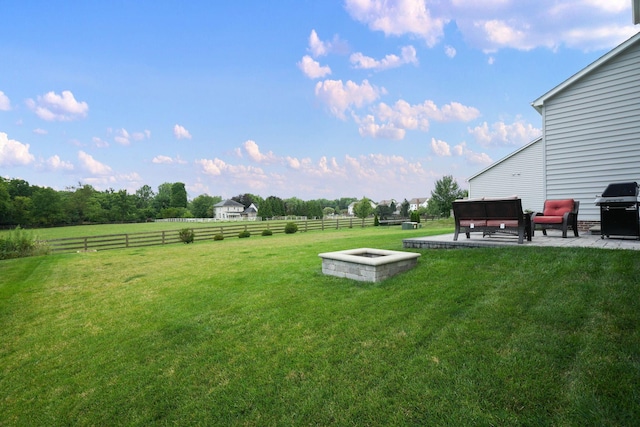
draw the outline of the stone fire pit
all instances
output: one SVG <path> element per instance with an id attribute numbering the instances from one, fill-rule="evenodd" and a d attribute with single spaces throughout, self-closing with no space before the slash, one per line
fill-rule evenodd
<path id="1" fill-rule="evenodd" d="M 417 259 L 421 255 L 416 253 L 366 248 L 353 249 L 341 251 L 322 253 L 318 256 L 322 258 L 322 270 L 323 274 L 348 278 L 360 281 L 378 282 L 410 269 L 414 267 L 417 263 Z"/>

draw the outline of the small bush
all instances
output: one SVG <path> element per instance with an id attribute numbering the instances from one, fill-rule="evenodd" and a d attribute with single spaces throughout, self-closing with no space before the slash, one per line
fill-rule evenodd
<path id="1" fill-rule="evenodd" d="M 376 215 L 378 214 L 374 215 L 374 224 L 372 225 L 377 226 L 379 226 L 380 225 L 378 215 Z"/>
<path id="2" fill-rule="evenodd" d="M 215 241 L 219 241 L 224 240 L 224 235 L 222 234 L 216 234 L 215 236 L 214 234 L 213 240 Z"/>
<path id="3" fill-rule="evenodd" d="M 182 242 L 186 244 L 192 243 L 194 241 L 195 235 L 193 229 L 185 228 L 179 231 L 179 237 Z"/>
<path id="4" fill-rule="evenodd" d="M 48 247 L 43 243 L 38 241 L 33 237 L 32 233 L 22 229 L 18 226 L 7 235 L 5 239 L 0 239 L 0 259 L 6 259 L 39 255 L 43 255 L 48 253 Z"/>
<path id="5" fill-rule="evenodd" d="M 266 229 L 262 231 L 261 235 L 264 236 L 271 236 L 273 234 L 272 230 L 268 229 Z"/>
<path id="6" fill-rule="evenodd" d="M 292 222 L 290 222 L 285 225 L 284 232 L 287 234 L 293 234 L 297 232 L 298 231 L 298 227 L 296 223 Z"/>
<path id="7" fill-rule="evenodd" d="M 238 235 L 239 238 L 247 238 L 251 236 L 251 233 L 247 230 L 241 231 Z"/>

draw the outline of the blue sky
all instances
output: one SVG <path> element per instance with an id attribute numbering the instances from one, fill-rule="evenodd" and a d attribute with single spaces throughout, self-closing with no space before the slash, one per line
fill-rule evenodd
<path id="1" fill-rule="evenodd" d="M 367 197 L 377 200 L 428 197 L 436 180 L 450 174 L 466 189 L 465 179 L 541 135 L 541 118 L 530 103 L 640 30 L 632 25 L 631 0 L 426 0 L 331 0 L 153 1 L 94 2 L 68 1 L 5 1 L 0 4 L 0 175 L 60 190 L 82 183 L 99 189 L 125 189 L 132 193 L 146 183 L 155 189 L 164 182 L 185 182 L 190 199 L 204 193 L 225 198 L 243 193 L 301 199 Z"/>

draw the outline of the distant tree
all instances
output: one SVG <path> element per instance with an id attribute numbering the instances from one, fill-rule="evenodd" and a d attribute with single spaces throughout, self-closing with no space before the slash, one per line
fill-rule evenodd
<path id="1" fill-rule="evenodd" d="M 6 181 L 0 176 L 0 224 L 11 224 L 11 216 L 12 206 L 10 194 L 8 190 Z"/>
<path id="2" fill-rule="evenodd" d="M 308 218 L 323 218 L 324 213 L 321 205 L 318 201 L 314 200 L 312 200 L 307 202 L 307 214 Z"/>
<path id="3" fill-rule="evenodd" d="M 65 218 L 62 205 L 61 195 L 56 191 L 51 188 L 46 187 L 35 190 L 32 197 L 33 209 L 33 217 L 35 224 L 42 226 L 48 226 L 62 224 Z"/>
<path id="4" fill-rule="evenodd" d="M 252 204 L 259 208 L 263 200 L 261 197 L 250 193 L 245 193 L 237 196 L 232 197 L 231 199 L 239 203 L 243 204 L 244 207 L 247 208 Z"/>
<path id="5" fill-rule="evenodd" d="M 428 203 L 428 210 L 430 214 L 437 215 L 448 218 L 450 215 L 453 201 L 466 196 L 466 191 L 462 190 L 451 175 L 448 175 L 435 182 L 435 188 L 431 193 L 431 197 Z"/>
<path id="6" fill-rule="evenodd" d="M 181 208 L 187 208 L 188 201 L 187 192 L 185 187 L 185 183 L 177 182 L 171 185 L 170 207 Z"/>
<path id="7" fill-rule="evenodd" d="M 371 205 L 371 200 L 365 197 L 364 197 L 356 203 L 353 210 L 356 217 L 363 219 L 363 220 L 369 216 L 374 213 L 374 209 Z"/>
<path id="8" fill-rule="evenodd" d="M 155 211 L 159 212 L 163 209 L 170 207 L 171 196 L 171 192 L 172 184 L 170 183 L 164 183 L 158 186 L 158 191 L 155 196 L 152 204 Z"/>
<path id="9" fill-rule="evenodd" d="M 285 214 L 284 201 L 278 197 L 274 196 L 269 196 L 261 203 L 258 210 L 258 214 L 261 218 L 265 219 L 280 216 L 284 216 Z"/>
<path id="10" fill-rule="evenodd" d="M 401 211 L 400 209 L 401 215 L 404 219 L 405 218 L 409 216 L 409 212 L 410 204 L 407 200 L 406 198 L 405 198 L 401 205 Z"/>
<path id="11" fill-rule="evenodd" d="M 213 217 L 213 206 L 223 199 L 219 196 L 212 197 L 207 194 L 203 194 L 198 196 L 189 203 L 189 209 L 195 218 L 209 218 Z"/>
<path id="12" fill-rule="evenodd" d="M 375 211 L 380 219 L 385 220 L 389 218 L 393 213 L 391 206 L 384 204 L 379 204 L 375 209 Z"/>
<path id="13" fill-rule="evenodd" d="M 323 216 L 330 216 L 334 214 L 335 214 L 335 209 L 332 207 L 331 207 L 328 206 L 323 208 Z"/>

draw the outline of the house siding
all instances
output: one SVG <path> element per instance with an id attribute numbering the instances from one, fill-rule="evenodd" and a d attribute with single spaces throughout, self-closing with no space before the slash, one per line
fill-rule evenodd
<path id="1" fill-rule="evenodd" d="M 540 138 L 507 158 L 495 164 L 488 169 L 469 179 L 469 198 L 494 197 L 507 197 L 516 195 L 522 199 L 522 206 L 524 210 L 540 211 L 543 207 L 544 202 L 543 169 L 543 144 Z"/>
<path id="2" fill-rule="evenodd" d="M 545 187 L 547 199 L 572 198 L 581 201 L 579 219 L 585 221 L 596 221 L 600 219 L 599 209 L 594 203 L 595 196 L 603 191 L 609 183 L 625 181 L 640 181 L 640 44 L 635 44 L 544 102 L 543 115 L 545 145 L 544 149 Z"/>

